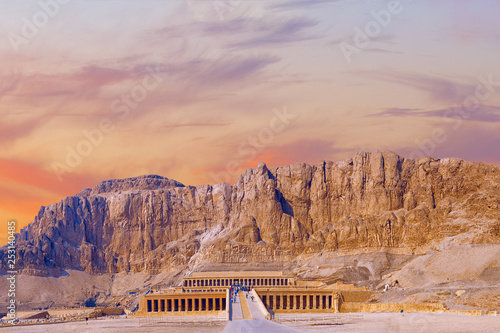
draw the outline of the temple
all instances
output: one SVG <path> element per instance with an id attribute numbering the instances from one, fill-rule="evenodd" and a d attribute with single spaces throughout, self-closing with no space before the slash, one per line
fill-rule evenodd
<path id="1" fill-rule="evenodd" d="M 181 286 L 163 290 L 151 291 L 141 297 L 137 316 L 175 316 L 198 315 L 211 315 L 224 316 L 231 320 L 231 305 L 239 300 L 234 292 L 239 289 L 247 293 L 251 292 L 252 302 L 256 301 L 264 316 L 268 317 L 275 313 L 316 313 L 320 312 L 333 313 L 342 312 L 342 305 L 346 302 L 367 302 L 373 293 L 363 288 L 357 288 L 352 285 L 335 284 L 327 285 L 318 281 L 304 281 L 296 280 L 293 276 L 275 271 L 244 271 L 240 272 L 196 272 L 182 279 Z M 246 302 L 244 297 L 241 302 Z"/>

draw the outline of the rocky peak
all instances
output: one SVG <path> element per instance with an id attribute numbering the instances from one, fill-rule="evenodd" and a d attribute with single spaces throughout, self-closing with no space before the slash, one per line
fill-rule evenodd
<path id="1" fill-rule="evenodd" d="M 123 179 L 104 180 L 91 189 L 89 188 L 83 190 L 76 195 L 79 196 L 90 196 L 103 194 L 113 192 L 136 190 L 150 190 L 165 189 L 179 187 L 184 187 L 184 185 L 180 182 L 157 175 L 144 175 L 135 177 Z"/>

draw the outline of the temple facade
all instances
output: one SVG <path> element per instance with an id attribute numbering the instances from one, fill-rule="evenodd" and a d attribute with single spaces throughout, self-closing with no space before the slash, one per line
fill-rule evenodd
<path id="1" fill-rule="evenodd" d="M 252 294 L 261 307 L 270 313 L 315 313 L 319 312 L 332 313 L 341 312 L 343 302 L 366 302 L 370 297 L 372 293 L 361 288 L 355 288 L 354 286 L 336 285 L 327 286 L 317 281 L 296 281 L 293 276 L 286 275 L 281 272 L 259 271 L 246 272 L 196 272 L 183 279 L 181 286 L 163 291 L 153 291 L 141 297 L 137 316 L 172 316 L 195 315 L 222 315 L 230 317 L 231 300 L 231 292 L 238 289 L 252 290 Z M 340 287 L 348 287 L 343 291 Z"/>

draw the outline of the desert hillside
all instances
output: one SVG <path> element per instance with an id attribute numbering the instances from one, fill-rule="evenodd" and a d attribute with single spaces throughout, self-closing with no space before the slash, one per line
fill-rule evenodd
<path id="1" fill-rule="evenodd" d="M 473 306 L 482 296 L 494 303 L 499 296 L 500 248 L 500 166 L 451 159 L 406 159 L 392 152 L 357 153 L 353 158 L 336 162 L 324 161 L 314 166 L 302 163 L 270 169 L 263 163 L 241 175 L 235 184 L 188 186 L 160 176 L 147 176 L 102 182 L 73 196 L 41 209 L 34 221 L 20 232 L 17 239 L 18 267 L 23 272 L 21 280 L 36 284 L 49 279 L 55 287 L 79 285 L 70 299 L 83 301 L 89 298 L 103 302 L 117 302 L 127 290 L 162 284 L 176 284 L 183 275 L 195 270 L 230 269 L 246 267 L 287 270 L 303 278 L 319 278 L 326 282 L 341 281 L 378 288 L 397 279 L 400 285 L 415 291 L 404 293 L 395 291 L 385 297 L 428 301 L 434 297 L 433 288 L 470 288 L 471 302 L 452 300 L 455 294 L 443 294 L 439 300 L 458 306 Z M 49 291 L 32 302 L 50 302 L 53 297 Z M 6 249 L 0 249 L 0 258 L 6 257 Z M 5 272 L 6 266 L 0 266 L 0 271 Z M 487 286 L 489 293 L 481 293 Z"/>

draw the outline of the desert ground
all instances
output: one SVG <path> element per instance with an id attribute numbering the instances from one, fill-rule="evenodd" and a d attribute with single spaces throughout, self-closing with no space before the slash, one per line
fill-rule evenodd
<path id="1" fill-rule="evenodd" d="M 500 316 L 475 316 L 439 313 L 411 313 L 403 315 L 399 313 L 360 313 L 356 314 L 343 314 L 331 315 L 315 314 L 311 315 L 307 314 L 277 315 L 276 322 L 284 326 L 282 332 L 343 332 L 370 333 L 409 332 L 422 333 L 426 332 L 441 333 L 455 332 L 472 333 L 495 333 L 500 331 Z M 118 332 L 122 333 L 129 332 L 171 332 L 202 333 L 223 332 L 227 322 L 213 318 L 199 317 L 189 319 L 183 322 L 168 322 L 164 319 L 151 321 L 135 318 L 103 318 L 92 320 L 88 322 L 76 322 L 56 324 L 4 328 L 1 332 L 43 332 L 48 331 L 56 333 L 61 332 Z M 266 329 L 257 321 L 239 327 L 238 331 L 245 332 L 271 333 L 276 331 Z"/>

